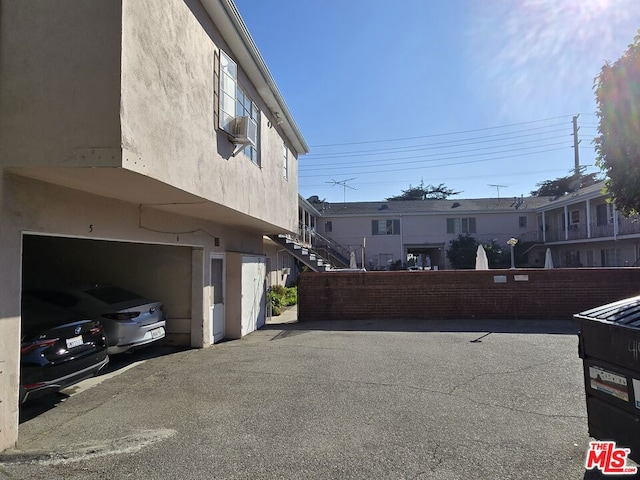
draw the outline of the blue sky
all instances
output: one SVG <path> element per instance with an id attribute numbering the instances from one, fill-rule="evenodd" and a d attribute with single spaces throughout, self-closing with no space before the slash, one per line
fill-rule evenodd
<path id="1" fill-rule="evenodd" d="M 579 113 L 580 162 L 589 172 L 597 171 L 592 142 L 597 124 L 592 81 L 606 60 L 614 61 L 621 56 L 640 27 L 640 10 L 636 0 L 398 0 L 394 2 L 378 0 L 234 0 L 312 152 L 299 158 L 299 191 L 305 198 L 315 194 L 329 201 L 377 201 L 400 193 L 411 185 L 441 183 L 461 193 L 456 198 L 527 196 L 539 182 L 567 175 L 574 165 L 572 117 Z M 347 179 L 348 188 L 333 184 Z"/>

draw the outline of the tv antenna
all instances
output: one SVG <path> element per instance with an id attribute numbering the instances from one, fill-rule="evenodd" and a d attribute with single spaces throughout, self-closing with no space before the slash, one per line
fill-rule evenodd
<path id="1" fill-rule="evenodd" d="M 497 196 L 499 200 L 500 198 L 500 188 L 506 188 L 509 186 L 505 185 L 489 184 L 488 185 L 488 186 L 497 188 Z"/>
<path id="2" fill-rule="evenodd" d="M 353 190 L 357 189 L 353 187 L 347 184 L 347 183 L 356 179 L 356 177 L 347 179 L 337 181 L 334 179 L 331 180 L 331 182 L 324 182 L 327 183 L 332 183 L 332 186 L 342 186 L 343 188 L 343 203 L 346 203 L 346 189 L 348 188 Z"/>

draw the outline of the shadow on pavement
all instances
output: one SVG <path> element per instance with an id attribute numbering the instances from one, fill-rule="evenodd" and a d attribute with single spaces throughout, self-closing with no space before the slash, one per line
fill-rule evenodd
<path id="1" fill-rule="evenodd" d="M 540 334 L 578 335 L 579 327 L 575 322 L 568 320 L 551 321 L 547 320 L 398 320 L 359 320 L 327 321 L 267 324 L 260 330 L 275 330 L 287 332 L 316 330 L 327 331 L 376 331 L 399 332 L 462 332 L 495 333 Z"/>
<path id="2" fill-rule="evenodd" d="M 159 344 L 153 345 L 129 352 L 117 355 L 111 355 L 108 363 L 97 376 L 98 377 L 111 374 L 134 364 L 140 362 L 150 359 L 167 355 L 190 349 L 190 347 L 166 345 Z M 21 424 L 30 420 L 54 408 L 59 404 L 72 396 L 61 392 L 54 392 L 34 399 L 20 406 L 19 417 L 19 423 Z"/>

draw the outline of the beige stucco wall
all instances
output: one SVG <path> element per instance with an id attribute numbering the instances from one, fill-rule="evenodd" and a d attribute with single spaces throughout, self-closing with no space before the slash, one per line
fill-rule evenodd
<path id="1" fill-rule="evenodd" d="M 77 239 L 167 244 L 178 259 L 167 267 L 181 278 L 190 277 L 191 305 L 186 305 L 189 287 L 171 300 L 174 332 L 194 346 L 206 346 L 210 338 L 208 269 L 210 254 L 228 252 L 227 277 L 232 283 L 240 273 L 236 255 L 263 253 L 262 234 L 297 230 L 297 159 L 289 150 L 289 179 L 282 178 L 282 144 L 289 143 L 241 67 L 238 82 L 262 111 L 260 126 L 261 167 L 256 166 L 242 154 L 230 157 L 233 147 L 226 135 L 217 130 L 216 107 L 217 97 L 216 60 L 220 47 L 236 59 L 198 2 L 137 0 L 28 0 L 2 0 L 0 8 L 0 216 L 0 450 L 12 445 L 17 438 L 21 283 L 21 242 L 23 233 L 73 237 Z M 233 336 L 240 320 L 228 319 L 239 313 L 241 296 L 227 285 L 227 319 Z M 158 204 L 175 202 L 194 203 L 193 210 L 181 203 L 186 214 L 170 213 L 171 207 L 155 208 Z M 134 247 L 123 253 L 113 244 L 106 251 L 135 263 Z M 146 280 L 133 278 L 130 285 L 137 290 Z M 95 268 L 110 270 L 102 261 Z M 144 260 L 149 266 L 154 254 Z"/>
<path id="2" fill-rule="evenodd" d="M 360 251 L 365 236 L 366 238 L 366 263 L 372 262 L 377 267 L 380 254 L 392 255 L 393 261 L 404 260 L 404 246 L 409 245 L 444 245 L 444 249 L 448 248 L 450 241 L 457 238 L 457 234 L 447 234 L 447 218 L 467 218 L 472 217 L 476 219 L 476 233 L 471 235 L 480 241 L 489 242 L 494 239 L 503 246 L 509 238 L 537 231 L 537 219 L 536 212 L 532 210 L 520 210 L 512 212 L 489 213 L 467 212 L 457 212 L 453 214 L 407 214 L 391 216 L 323 216 L 318 222 L 320 233 L 335 240 L 346 248 Z M 371 235 L 371 220 L 396 219 L 400 220 L 401 230 L 400 235 Z M 527 216 L 527 228 L 519 228 L 519 216 Z M 326 221 L 332 221 L 332 232 L 326 234 L 324 227 Z M 448 261 L 444 252 L 441 258 L 442 266 L 449 267 Z M 361 254 L 357 254 L 358 262 Z"/>
<path id="3" fill-rule="evenodd" d="M 295 231 L 297 227 L 297 161 L 293 152 L 289 151 L 289 179 L 284 179 L 282 173 L 282 145 L 289 142 L 240 66 L 239 84 L 260 108 L 260 166 L 255 166 L 243 153 L 231 158 L 233 145 L 217 125 L 218 84 L 215 70 L 220 47 L 236 58 L 198 2 L 138 0 L 99 0 L 88 2 L 81 0 L 31 0 L 27 2 L 7 0 L 1 3 L 0 81 L 0 146 L 0 165 L 7 167 L 84 166 L 123 167 L 272 225 L 271 231 Z"/>
<path id="4" fill-rule="evenodd" d="M 20 327 L 20 303 L 22 274 L 21 247 L 22 233 L 74 237 L 69 242 L 99 240 L 95 245 L 96 251 L 110 258 L 95 259 L 95 269 L 77 264 L 68 265 L 69 271 L 80 279 L 88 279 L 90 274 L 99 273 L 103 282 L 116 281 L 144 293 L 166 296 L 169 331 L 196 347 L 207 346 L 210 338 L 208 270 L 209 254 L 230 251 L 258 254 L 263 252 L 262 236 L 223 225 L 150 209 L 141 210 L 137 205 L 97 196 L 15 175 L 4 175 L 2 183 L 2 214 L 0 218 L 0 257 L 2 268 L 0 272 L 0 404 L 0 450 L 12 446 L 17 437 Z M 48 254 L 63 254 L 65 240 L 51 241 L 52 252 L 37 252 L 36 257 L 27 260 L 27 264 L 46 260 Z M 84 243 L 76 253 L 86 260 L 90 257 L 92 246 Z M 233 263 L 227 266 L 227 275 L 233 277 L 239 273 L 233 272 Z M 226 317 L 236 315 L 232 301 Z M 232 326 L 241 324 L 239 318 L 228 320 Z M 48 266 L 44 265 L 41 271 L 56 267 L 54 261 Z M 138 267 L 153 270 L 135 274 Z M 219 238 L 220 246 L 214 247 L 214 236 Z M 170 292 L 176 282 L 184 282 Z M 132 270 L 127 272 L 126 263 L 131 264 Z M 109 244 L 105 241 L 126 242 Z M 126 265 L 112 265 L 117 261 Z M 169 258 L 158 258 L 168 254 Z"/>
<path id="5" fill-rule="evenodd" d="M 254 165 L 243 153 L 231 158 L 233 147 L 226 134 L 217 128 L 216 106 L 218 86 L 215 71 L 220 47 L 234 57 L 207 16 L 194 5 L 193 10 L 183 0 L 169 0 L 159 3 L 154 0 L 129 0 L 123 2 L 122 115 L 123 166 L 207 199 L 219 203 L 287 230 L 295 230 L 297 222 L 297 162 L 291 154 L 289 180 L 284 179 L 282 173 L 282 145 L 284 141 L 270 120 L 270 113 L 240 68 L 239 84 L 258 105 L 262 114 L 259 128 L 261 166 Z"/>
<path id="6" fill-rule="evenodd" d="M 20 235 L 10 234 L 3 214 L 0 218 L 0 277 L 0 451 L 13 445 L 17 439 L 18 429 L 18 388 L 19 376 L 20 344 Z M 5 186 L 6 182 L 4 176 L 0 174 L 0 212 L 4 211 L 9 200 Z"/>
<path id="7" fill-rule="evenodd" d="M 109 0 L 58 0 L 54 2 L 47 0 L 3 0 L 0 4 L 0 146 L 0 164 L 5 166 L 52 165 L 79 165 L 88 162 L 81 158 L 83 151 L 90 148 L 120 148 L 120 130 L 119 119 L 121 2 Z M 119 162 L 106 157 L 100 161 L 115 164 Z"/>
<path id="8" fill-rule="evenodd" d="M 297 280 L 297 270 L 294 257 L 290 254 L 282 246 L 267 239 L 264 243 L 264 253 L 268 260 L 268 265 L 270 269 L 268 272 L 268 282 L 269 286 L 279 285 L 286 286 L 290 286 Z"/>

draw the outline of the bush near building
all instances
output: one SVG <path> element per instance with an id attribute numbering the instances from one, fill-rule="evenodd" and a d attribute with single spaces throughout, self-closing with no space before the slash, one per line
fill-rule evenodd
<path id="1" fill-rule="evenodd" d="M 271 287 L 268 293 L 268 298 L 271 304 L 272 310 L 272 316 L 277 316 L 281 314 L 283 307 L 297 305 L 298 297 L 297 287 L 290 287 L 288 288 L 281 285 L 276 285 Z"/>

